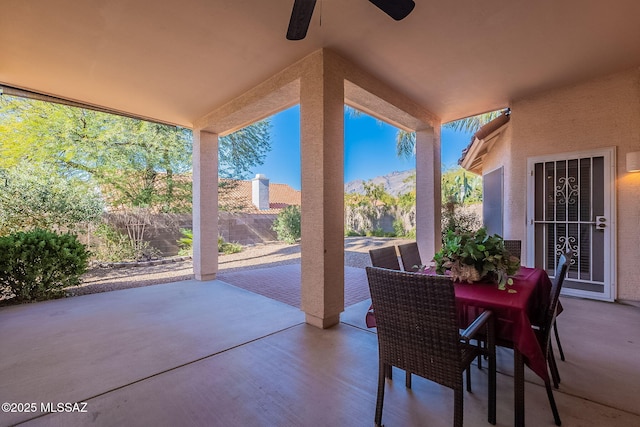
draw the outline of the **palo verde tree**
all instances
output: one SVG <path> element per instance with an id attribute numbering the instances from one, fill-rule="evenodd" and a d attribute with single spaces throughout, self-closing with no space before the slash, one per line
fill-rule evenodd
<path id="1" fill-rule="evenodd" d="M 240 211 L 246 207 L 233 196 L 233 191 L 239 184 L 238 179 L 249 179 L 253 168 L 263 164 L 267 154 L 271 150 L 270 139 L 270 131 L 271 125 L 269 120 L 262 120 L 221 138 L 219 142 L 219 175 L 221 179 L 218 184 L 219 199 L 219 209 L 227 211 Z"/>
<path id="2" fill-rule="evenodd" d="M 82 176 L 97 183 L 108 196 L 106 201 L 112 206 L 141 207 L 163 212 L 191 211 L 191 179 L 192 135 L 189 129 L 159 124 L 83 109 L 4 95 L 0 97 L 0 169 L 8 170 L 24 161 L 34 164 L 51 164 L 68 176 Z M 261 164 L 270 148 L 269 121 L 262 121 L 220 139 L 220 175 L 236 178 L 246 177 L 252 167 Z"/>
<path id="3" fill-rule="evenodd" d="M 153 207 L 165 211 L 173 211 L 182 204 L 180 199 L 190 197 L 189 192 L 178 193 L 173 179 L 175 175 L 189 171 L 191 160 L 191 139 L 189 130 L 89 110 L 33 100 L 2 96 L 0 102 L 0 167 L 10 169 L 26 161 L 30 164 L 56 168 L 61 175 L 81 177 L 100 186 L 110 205 L 120 206 Z"/>

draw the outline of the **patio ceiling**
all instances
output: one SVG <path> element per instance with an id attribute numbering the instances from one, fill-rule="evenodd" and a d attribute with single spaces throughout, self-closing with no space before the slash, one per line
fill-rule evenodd
<path id="1" fill-rule="evenodd" d="M 512 100 L 541 90 L 640 65 L 640 3 L 636 0 L 602 0 L 529 1 L 417 0 L 414 12 L 403 21 L 395 22 L 366 0 L 326 0 L 318 2 L 306 40 L 295 42 L 285 40 L 293 0 L 212 0 L 152 1 L 107 0 L 89 2 L 82 0 L 52 0 L 41 2 L 10 0 L 3 2 L 0 41 L 3 47 L 0 65 L 0 83 L 189 127 L 198 119 L 255 86 L 296 61 L 321 48 L 328 47 L 438 115 L 443 122 L 503 107 Z"/>

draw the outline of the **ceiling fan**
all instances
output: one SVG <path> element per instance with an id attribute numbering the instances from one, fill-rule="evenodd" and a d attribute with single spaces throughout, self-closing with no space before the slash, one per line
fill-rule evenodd
<path id="1" fill-rule="evenodd" d="M 305 38 L 316 2 L 316 0 L 294 0 L 294 3 L 287 33 L 286 38 L 289 40 L 300 40 Z M 410 14 L 416 5 L 413 0 L 368 0 L 392 18 L 397 21 L 401 20 Z"/>

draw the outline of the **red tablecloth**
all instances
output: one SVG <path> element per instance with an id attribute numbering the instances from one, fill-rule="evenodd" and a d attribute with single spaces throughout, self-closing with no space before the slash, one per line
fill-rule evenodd
<path id="1" fill-rule="evenodd" d="M 535 332 L 532 328 L 532 324 L 539 324 L 549 301 L 551 283 L 548 276 L 544 270 L 540 269 L 521 267 L 513 279 L 514 283 L 510 288 L 518 292 L 512 293 L 502 290 L 498 290 L 496 284 L 482 283 L 469 284 L 456 282 L 455 291 L 461 326 L 466 327 L 481 312 L 485 309 L 491 310 L 496 318 L 496 333 L 498 340 L 502 340 L 512 343 L 522 354 L 527 365 L 539 376 L 544 380 L 548 380 L 547 365 Z"/>
<path id="2" fill-rule="evenodd" d="M 545 271 L 541 269 L 522 267 L 513 278 L 514 283 L 510 288 L 518 292 L 510 293 L 505 290 L 498 290 L 497 284 L 477 282 L 472 284 L 460 283 L 455 283 L 455 292 L 461 329 L 467 327 L 483 310 L 488 309 L 494 313 L 496 320 L 496 334 L 498 339 L 512 343 L 522 354 L 527 365 L 539 376 L 544 380 L 548 382 L 548 372 L 543 353 L 535 333 L 530 325 L 539 323 L 549 302 L 551 283 Z M 366 319 L 368 327 L 375 327 L 375 318 L 370 309 Z"/>

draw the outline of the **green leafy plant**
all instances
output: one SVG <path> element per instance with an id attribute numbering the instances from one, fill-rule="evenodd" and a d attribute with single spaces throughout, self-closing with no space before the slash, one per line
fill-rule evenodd
<path id="1" fill-rule="evenodd" d="M 147 241 L 140 240 L 135 241 L 129 233 L 126 234 L 120 231 L 118 226 L 112 223 L 100 223 L 94 233 L 96 240 L 92 247 L 95 259 L 102 261 L 115 262 L 138 261 L 154 259 L 160 257 L 160 252 Z"/>
<path id="2" fill-rule="evenodd" d="M 37 229 L 29 232 L 19 232 L 0 238 L 0 291 L 3 297 L 18 302 L 37 301 L 57 298 L 65 295 L 64 288 L 78 285 L 81 281 L 80 277 L 87 269 L 90 253 L 83 244 L 78 241 L 75 235 L 67 234 L 59 235 L 49 231 Z"/>
<path id="3" fill-rule="evenodd" d="M 241 251 L 242 250 L 242 246 L 238 243 L 234 243 L 226 242 L 222 236 L 218 236 L 218 252 L 223 252 L 221 253 L 228 254 L 237 253 Z"/>
<path id="4" fill-rule="evenodd" d="M 190 229 L 180 229 L 182 236 L 177 242 L 180 248 L 179 255 L 191 255 L 193 252 L 193 231 Z M 218 246 L 218 252 L 226 254 L 239 253 L 242 249 L 242 245 L 235 243 L 226 242 L 222 236 L 218 236 L 217 242 Z"/>
<path id="5" fill-rule="evenodd" d="M 396 237 L 396 233 L 394 232 L 386 232 L 382 229 L 381 228 L 377 228 L 373 230 L 367 230 L 364 234 L 368 237 Z"/>
<path id="6" fill-rule="evenodd" d="M 193 251 L 193 231 L 190 229 L 180 229 L 182 237 L 177 241 L 179 248 L 179 255 L 191 255 Z M 218 240 L 218 244 L 220 247 L 220 236 Z"/>
<path id="7" fill-rule="evenodd" d="M 291 205 L 282 210 L 278 215 L 273 225 L 273 230 L 276 231 L 278 239 L 287 243 L 292 244 L 296 242 L 301 236 L 301 212 L 299 206 Z"/>
<path id="8" fill-rule="evenodd" d="M 517 272 L 520 264 L 519 259 L 513 256 L 505 249 L 503 239 L 498 235 L 488 235 L 484 227 L 475 233 L 457 232 L 449 230 L 444 239 L 442 249 L 434 255 L 437 273 L 444 274 L 448 271 L 455 281 L 474 282 L 482 279 L 496 281 L 501 289 L 505 289 L 507 285 L 512 285 L 514 281 L 509 277 Z"/>
<path id="9" fill-rule="evenodd" d="M 129 237 L 119 231 L 113 226 L 107 223 L 100 223 L 94 232 L 95 239 L 92 248 L 95 259 L 102 261 L 114 262 L 129 261 L 136 259 L 135 247 L 131 244 Z"/>

